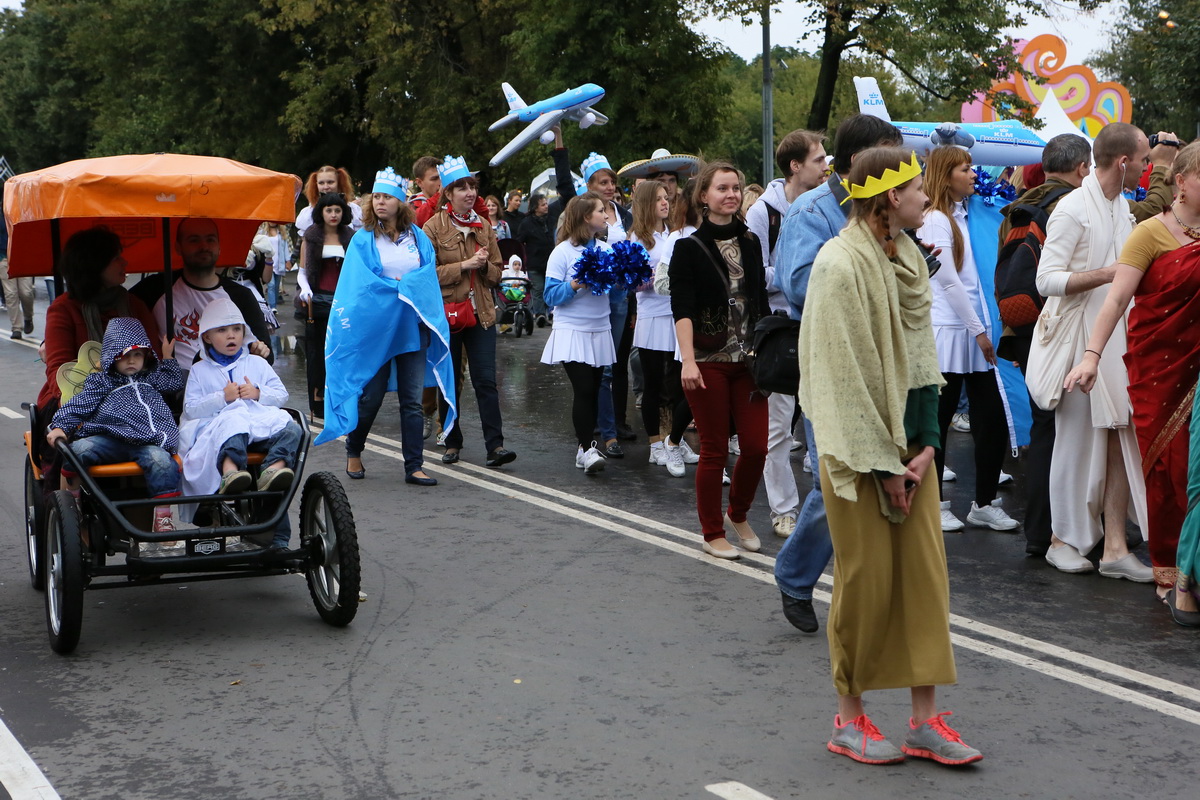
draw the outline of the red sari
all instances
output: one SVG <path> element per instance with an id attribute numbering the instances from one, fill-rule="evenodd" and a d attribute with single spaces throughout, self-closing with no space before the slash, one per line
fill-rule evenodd
<path id="1" fill-rule="evenodd" d="M 1157 584 L 1164 586 L 1175 584 L 1176 552 L 1183 520 L 1186 516 L 1190 420 L 1200 366 L 1200 242 L 1193 242 L 1156 257 L 1140 282 L 1129 317 L 1126 360 L 1134 424 L 1142 458 L 1147 496 L 1149 549 Z"/>

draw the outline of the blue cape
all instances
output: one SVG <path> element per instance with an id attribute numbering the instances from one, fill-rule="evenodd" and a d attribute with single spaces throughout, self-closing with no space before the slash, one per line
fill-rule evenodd
<path id="1" fill-rule="evenodd" d="M 358 401 L 364 387 L 395 355 L 420 350 L 422 326 L 431 333 L 427 353 L 425 386 L 437 386 L 450 403 L 444 429 L 449 432 L 456 418 L 453 368 L 449 348 L 449 331 L 436 270 L 434 246 L 419 226 L 409 227 L 419 249 L 420 265 L 398 281 L 382 277 L 382 266 L 372 231 L 360 230 L 351 239 L 335 290 L 326 337 L 325 428 L 314 441 L 318 446 L 353 431 L 358 422 Z M 395 388 L 394 370 L 388 388 Z"/>
<path id="2" fill-rule="evenodd" d="M 980 289 L 987 306 L 990 318 L 988 329 L 995 344 L 1002 329 L 995 294 L 995 274 L 999 243 L 999 230 L 1003 220 L 999 204 L 988 203 L 989 198 L 972 195 L 968 200 L 968 231 L 972 244 L 972 251 L 979 275 Z M 1032 419 L 1028 390 L 1019 368 L 1012 362 L 998 357 L 997 369 L 1002 381 L 1014 448 L 1029 444 Z"/>

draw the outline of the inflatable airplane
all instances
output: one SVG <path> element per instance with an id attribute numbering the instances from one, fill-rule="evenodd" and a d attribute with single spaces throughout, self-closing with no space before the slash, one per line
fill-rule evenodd
<path id="1" fill-rule="evenodd" d="M 552 127 L 565 119 L 578 122 L 581 129 L 585 129 L 594 124 L 606 124 L 609 118 L 590 107 L 604 98 L 606 92 L 599 85 L 588 83 L 528 106 L 506 81 L 502 86 L 509 108 L 509 113 L 491 125 L 488 131 L 494 131 L 518 121 L 531 123 L 497 153 L 488 164 L 495 167 L 536 139 L 547 145 L 553 141 Z"/>
<path id="2" fill-rule="evenodd" d="M 954 123 L 898 122 L 891 120 L 875 78 L 853 77 L 858 96 L 860 112 L 892 122 L 901 132 L 905 145 L 923 156 L 938 145 L 958 145 L 970 149 L 973 164 L 988 166 L 1021 166 L 1041 162 L 1045 141 L 1036 133 L 1015 120 L 1006 120 L 987 123 Z"/>

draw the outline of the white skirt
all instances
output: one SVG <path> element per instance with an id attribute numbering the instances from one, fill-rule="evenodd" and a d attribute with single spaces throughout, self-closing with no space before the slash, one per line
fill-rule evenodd
<path id="1" fill-rule="evenodd" d="M 555 364 L 569 362 L 578 362 L 588 364 L 594 367 L 604 367 L 616 362 L 615 348 L 610 331 L 585 332 L 554 327 L 545 346 L 541 359 L 543 364 Z"/>
<path id="2" fill-rule="evenodd" d="M 672 316 L 658 316 L 646 318 L 639 315 L 636 321 L 633 342 L 633 346 L 637 348 L 668 352 L 673 352 L 676 347 L 676 337 L 674 320 Z"/>
<path id="3" fill-rule="evenodd" d="M 985 358 L 974 336 L 971 336 L 965 326 L 934 326 L 935 340 L 940 371 L 944 373 L 962 374 L 987 371 L 992 368 Z"/>

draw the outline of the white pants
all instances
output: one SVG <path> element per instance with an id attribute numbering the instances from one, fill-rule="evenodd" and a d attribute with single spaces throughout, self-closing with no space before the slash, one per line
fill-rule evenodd
<path id="1" fill-rule="evenodd" d="M 1119 435 L 1124 463 L 1130 486 L 1129 516 L 1139 525 L 1144 539 L 1147 534 L 1146 493 L 1139 450 L 1133 426 L 1111 429 L 1092 427 L 1091 399 L 1080 391 L 1064 392 L 1055 415 L 1055 440 L 1050 473 L 1051 510 L 1053 534 L 1085 555 L 1103 539 L 1101 519 L 1107 475 L 1107 440 L 1111 431 Z"/>
<path id="2" fill-rule="evenodd" d="M 26 319 L 32 320 L 34 312 L 34 284 L 32 278 L 8 278 L 8 258 L 0 258 L 0 282 L 3 288 L 4 298 L 10 322 L 10 328 L 14 331 L 22 330 Z"/>
<path id="3" fill-rule="evenodd" d="M 790 454 L 793 441 L 791 427 L 796 401 L 794 396 L 771 393 L 768 398 L 768 449 L 763 476 L 771 513 L 773 519 L 785 514 L 796 515 L 799 507 L 799 495 L 790 460 Z"/>

